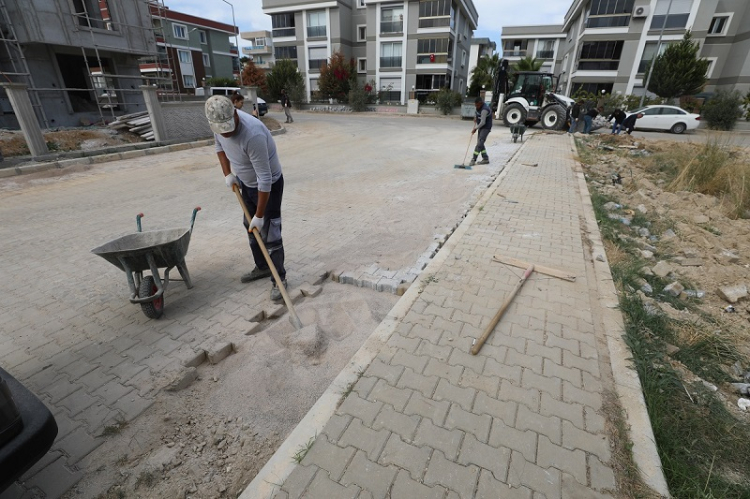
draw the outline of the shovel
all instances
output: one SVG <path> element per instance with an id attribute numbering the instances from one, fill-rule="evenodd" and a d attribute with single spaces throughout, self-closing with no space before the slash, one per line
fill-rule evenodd
<path id="1" fill-rule="evenodd" d="M 284 301 L 290 314 L 290 320 L 296 329 L 300 330 L 304 327 L 296 313 L 291 300 L 272 261 L 260 234 L 257 228 L 253 228 L 252 232 L 272 273 L 275 282 L 282 295 Z M 236 195 L 248 222 L 253 218 L 249 213 L 240 192 L 239 186 L 235 183 L 232 188 Z"/>

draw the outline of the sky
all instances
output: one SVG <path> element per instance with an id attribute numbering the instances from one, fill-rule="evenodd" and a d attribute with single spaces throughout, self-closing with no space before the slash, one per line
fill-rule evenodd
<path id="1" fill-rule="evenodd" d="M 475 37 L 487 37 L 499 44 L 502 26 L 550 24 L 562 24 L 564 16 L 572 2 L 567 0 L 472 0 L 479 14 L 479 25 L 474 34 Z M 232 24 L 232 11 L 229 5 L 221 0 L 164 0 L 165 5 L 174 10 L 214 20 Z M 227 0 L 233 5 L 236 22 L 241 31 L 270 30 L 271 26 L 270 16 L 262 13 L 262 0 Z"/>

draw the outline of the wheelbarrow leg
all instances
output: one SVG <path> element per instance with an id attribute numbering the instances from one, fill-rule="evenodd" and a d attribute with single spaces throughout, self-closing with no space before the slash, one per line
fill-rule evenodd
<path id="1" fill-rule="evenodd" d="M 138 283 L 136 283 L 133 276 L 133 272 L 127 264 L 124 258 L 120 257 L 119 260 L 126 274 L 131 294 L 131 302 L 138 297 L 138 290 L 140 286 L 140 279 L 138 279 Z"/>
<path id="2" fill-rule="evenodd" d="M 180 275 L 185 283 L 188 289 L 192 289 L 193 285 L 184 259 L 177 263 L 176 266 Z"/>

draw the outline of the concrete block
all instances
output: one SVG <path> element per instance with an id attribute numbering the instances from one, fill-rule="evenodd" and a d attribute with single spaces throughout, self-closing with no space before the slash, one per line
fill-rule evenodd
<path id="1" fill-rule="evenodd" d="M 40 163 L 38 164 L 30 165 L 18 167 L 23 174 L 27 174 L 41 172 L 46 171 L 57 168 L 56 163 Z"/>
<path id="2" fill-rule="evenodd" d="M 61 160 L 57 162 L 58 168 L 62 168 L 78 166 L 87 165 L 91 164 L 91 157 L 83 157 L 81 158 L 75 158 L 71 159 Z"/>
<path id="3" fill-rule="evenodd" d="M 684 290 L 684 286 L 683 286 L 678 282 L 673 282 L 666 286 L 663 291 L 675 297 L 679 296 Z M 746 295 L 746 289 L 745 292 Z"/>
<path id="4" fill-rule="evenodd" d="M 717 291 L 718 296 L 729 303 L 736 303 L 741 299 L 747 297 L 748 293 L 747 287 L 744 283 L 732 286 L 726 286 L 720 287 Z"/>
<path id="5" fill-rule="evenodd" d="M 280 317 L 286 312 L 286 305 L 282 303 L 278 304 L 272 304 L 269 308 L 265 310 L 265 319 L 272 319 Z"/>
<path id="6" fill-rule="evenodd" d="M 171 152 L 175 152 L 189 149 L 193 148 L 191 143 L 181 143 L 179 144 L 174 144 L 169 146 L 170 153 Z"/>
<path id="7" fill-rule="evenodd" d="M 129 150 L 131 151 L 126 151 L 121 153 L 120 155 L 123 160 L 132 159 L 146 156 L 146 151 L 144 150 Z"/>
<path id="8" fill-rule="evenodd" d="M 313 285 L 308 283 L 304 283 L 299 289 L 305 297 L 314 297 L 319 295 L 322 291 L 322 287 Z"/>
<path id="9" fill-rule="evenodd" d="M 173 392 L 182 390 L 190 386 L 194 381 L 198 379 L 198 370 L 194 367 L 188 367 L 177 373 L 173 379 L 170 382 L 166 389 L 169 391 Z"/>
<path id="10" fill-rule="evenodd" d="M 263 328 L 261 323 L 259 322 L 249 322 L 249 327 L 245 333 L 245 335 L 253 335 L 259 333 Z"/>
<path id="11" fill-rule="evenodd" d="M 664 261 L 659 261 L 655 266 L 650 269 L 656 275 L 662 278 L 666 277 L 672 270 L 671 266 L 668 262 Z"/>
<path id="12" fill-rule="evenodd" d="M 153 155 L 170 152 L 170 146 L 159 146 L 157 147 L 153 147 L 147 150 L 147 155 Z"/>
<path id="13" fill-rule="evenodd" d="M 298 288 L 290 291 L 288 293 L 290 299 L 293 304 L 297 304 L 303 300 L 305 296 L 302 291 Z"/>
<path id="14" fill-rule="evenodd" d="M 340 282 L 340 277 L 343 272 L 335 270 L 330 272 L 330 279 L 335 282 Z"/>
<path id="15" fill-rule="evenodd" d="M 227 342 L 223 342 L 217 344 L 208 351 L 207 354 L 208 359 L 211 364 L 216 364 L 227 357 L 233 353 L 234 347 L 232 343 Z"/>
<path id="16" fill-rule="evenodd" d="M 377 291 L 381 292 L 385 292 L 389 293 L 394 294 L 396 293 L 399 285 L 399 282 L 394 279 L 388 278 L 381 278 L 377 283 L 376 287 Z"/>
<path id="17" fill-rule="evenodd" d="M 206 350 L 190 350 L 182 353 L 178 353 L 178 355 L 181 359 L 181 364 L 185 367 L 191 368 L 197 367 L 207 360 Z"/>
<path id="18" fill-rule="evenodd" d="M 354 284 L 358 278 L 360 274 L 351 271 L 347 271 L 340 274 L 339 281 L 342 284 Z"/>
<path id="19" fill-rule="evenodd" d="M 0 178 L 5 178 L 17 175 L 18 174 L 15 168 L 2 168 L 4 169 L 0 169 Z"/>
<path id="20" fill-rule="evenodd" d="M 403 283 L 399 284 L 396 290 L 396 294 L 399 296 L 403 296 L 405 293 L 409 288 L 411 284 L 412 283 Z"/>
<path id="21" fill-rule="evenodd" d="M 121 158 L 120 153 L 113 153 L 109 154 L 103 154 L 91 157 L 91 164 L 99 164 L 114 161 L 120 160 Z"/>
<path id="22" fill-rule="evenodd" d="M 377 276 L 370 274 L 362 274 L 358 280 L 357 286 L 368 289 L 376 289 L 376 285 L 379 279 Z"/>

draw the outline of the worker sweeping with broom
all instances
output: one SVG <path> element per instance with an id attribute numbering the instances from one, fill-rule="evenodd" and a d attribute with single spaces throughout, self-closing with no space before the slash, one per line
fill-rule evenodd
<path id="1" fill-rule="evenodd" d="M 480 96 L 475 99 L 476 116 L 474 129 L 472 131 L 472 135 L 478 132 L 478 137 L 472 160 L 470 161 L 469 166 L 477 164 L 489 164 L 489 159 L 485 145 L 486 140 L 492 128 L 492 112 L 490 108 Z M 477 163 L 477 158 L 481 154 L 483 159 Z"/>
<path id="2" fill-rule="evenodd" d="M 206 101 L 205 112 L 209 125 L 215 136 L 215 147 L 227 187 L 233 190 L 238 186 L 247 212 L 243 222 L 248 231 L 249 241 L 256 268 L 241 277 L 243 283 L 272 276 L 272 270 L 265 258 L 262 249 L 251 232 L 257 228 L 283 287 L 287 287 L 284 265 L 284 249 L 281 234 L 281 207 L 284 185 L 284 179 L 274 140 L 264 124 L 247 113 L 237 112 L 230 99 L 224 96 L 212 96 Z M 282 292 L 272 278 L 271 300 L 277 301 L 282 299 Z"/>

